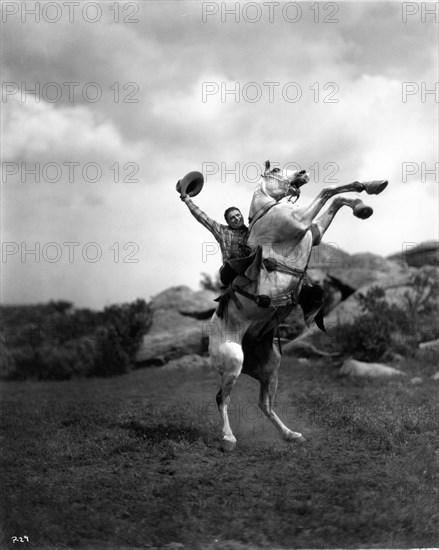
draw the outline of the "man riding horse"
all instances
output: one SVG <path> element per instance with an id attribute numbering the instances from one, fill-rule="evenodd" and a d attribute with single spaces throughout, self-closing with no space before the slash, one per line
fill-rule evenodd
<path id="1" fill-rule="evenodd" d="M 369 195 L 378 195 L 388 186 L 388 180 L 378 180 L 345 184 L 323 188 L 314 200 L 303 206 L 296 205 L 291 198 L 298 196 L 300 187 L 309 181 L 309 175 L 304 171 L 271 169 L 268 161 L 251 202 L 249 232 L 247 242 L 254 251 L 253 258 L 231 259 L 225 263 L 238 262 L 238 273 L 222 295 L 220 303 L 209 324 L 209 352 L 212 363 L 221 376 L 221 384 L 216 399 L 222 422 L 222 449 L 231 451 L 237 443 L 229 422 L 228 407 L 232 390 L 241 372 L 259 380 L 260 386 L 258 406 L 279 432 L 284 441 L 302 443 L 305 439 L 300 432 L 290 430 L 275 413 L 273 405 L 276 392 L 280 362 L 280 353 L 272 343 L 275 329 L 300 302 L 312 247 L 318 244 L 341 207 L 349 207 L 357 218 L 368 219 L 374 211 L 358 198 L 352 199 L 338 195 L 349 192 L 358 193 L 365 192 Z M 190 185 L 195 185 L 200 191 L 202 184 L 202 174 L 200 179 L 194 184 L 190 174 L 177 184 L 177 191 L 191 193 Z M 333 199 L 326 210 L 322 211 L 329 199 Z M 187 188 L 182 185 L 185 178 L 189 179 Z"/>
<path id="2" fill-rule="evenodd" d="M 251 254 L 253 248 L 246 245 L 249 234 L 249 229 L 244 223 L 243 215 L 239 209 L 233 206 L 226 209 L 223 215 L 228 225 L 220 224 L 211 218 L 192 201 L 191 197 L 195 196 L 202 190 L 204 178 L 200 172 L 191 172 L 177 182 L 177 189 L 180 193 L 180 199 L 185 203 L 196 220 L 209 230 L 219 244 L 222 255 L 223 264 L 220 269 L 220 279 L 224 286 L 223 288 L 228 286 L 236 276 L 240 264 L 246 266 L 246 262 L 230 262 L 230 260 L 247 257 Z M 300 301 L 307 325 L 314 318 L 319 327 L 324 330 L 323 320 L 321 312 L 323 305 L 323 288 L 318 284 L 314 284 L 306 272 L 302 284 Z M 288 196 L 298 199 L 300 195 L 300 187 L 307 182 L 306 171 L 302 171 L 289 189 Z M 311 228 L 313 236 L 313 246 L 320 244 L 321 236 L 317 227 L 314 223 Z M 251 227 L 266 212 L 258 211 L 249 220 Z M 275 167 L 271 173 L 276 174 L 281 171 Z M 270 167 L 267 161 L 266 170 Z"/>
<path id="3" fill-rule="evenodd" d="M 238 208 L 234 207 L 227 208 L 223 215 L 228 225 L 220 224 L 212 219 L 193 202 L 187 193 L 181 195 L 181 199 L 188 207 L 193 216 L 205 227 L 210 231 L 220 246 L 223 262 L 229 259 L 243 256 L 241 250 L 247 239 L 249 229 L 245 226 L 242 214 Z"/>

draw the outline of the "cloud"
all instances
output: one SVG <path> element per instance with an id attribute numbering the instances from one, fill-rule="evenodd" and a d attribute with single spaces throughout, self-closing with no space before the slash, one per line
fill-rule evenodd
<path id="1" fill-rule="evenodd" d="M 421 171 L 403 181 L 403 162 L 413 162 L 431 169 L 436 159 L 436 105 L 431 96 L 423 103 L 419 93 L 402 102 L 402 81 L 433 83 L 437 78 L 433 61 L 438 58 L 435 25 L 414 17 L 403 23 L 399 3 L 338 3 L 337 23 L 324 23 L 327 10 L 316 15 L 316 4 L 301 4 L 301 19 L 288 24 L 277 12 L 272 24 L 264 17 L 256 24 L 222 17 L 221 11 L 202 22 L 202 3 L 189 2 L 139 3 L 138 24 L 116 24 L 109 3 L 102 3 L 103 19 L 93 25 L 84 21 L 31 24 L 12 17 L 4 26 L 4 57 L 6 81 L 29 86 L 57 83 L 64 91 L 60 100 L 52 103 L 16 93 L 3 102 L 3 162 L 49 163 L 99 163 L 103 176 L 94 183 L 79 177 L 72 183 L 65 169 L 59 182 L 21 183 L 19 172 L 3 184 L 4 238 L 12 242 L 98 242 L 107 255 L 98 264 L 83 262 L 32 265 L 6 262 L 6 295 L 12 300 L 44 300 L 53 292 L 82 304 L 101 305 L 107 301 L 154 294 L 169 285 L 184 283 L 197 286 L 200 271 L 214 272 L 220 265 L 219 257 L 202 258 L 202 243 L 213 239 L 191 216 L 175 192 L 175 182 L 189 171 L 217 165 L 217 174 L 210 176 L 196 202 L 219 222 L 226 207 L 233 203 L 247 213 L 253 189 L 255 167 L 247 174 L 245 166 L 262 165 L 266 159 L 283 164 L 293 161 L 310 170 L 315 181 L 304 189 L 301 201 L 311 200 L 325 184 L 365 179 L 390 179 L 388 190 L 378 197 L 366 197 L 376 212 L 368 222 L 357 221 L 347 209 L 340 213 L 327 235 L 350 253 L 367 250 L 385 255 L 397 251 L 404 240 L 415 241 L 434 238 L 437 218 L 437 180 L 430 174 L 423 182 Z M 109 246 L 131 242 L 139 245 L 139 264 L 120 265 L 113 261 Z M 103 95 L 96 103 L 83 96 L 84 87 L 93 82 L 99 86 Z M 285 98 L 285 85 L 298 85 L 302 97 L 296 103 Z M 201 93 L 205 82 L 217 84 L 218 93 L 204 98 Z M 69 99 L 67 83 L 77 83 L 73 103 Z M 259 86 L 261 101 L 252 102 L 250 94 Z M 236 88 L 238 94 L 221 97 L 221 93 Z M 275 83 L 271 102 L 267 82 Z M 138 102 L 125 102 L 130 92 Z M 133 166 L 139 169 L 129 182 Z"/>
<path id="2" fill-rule="evenodd" d="M 118 157 L 124 157 L 128 148 L 134 157 L 138 157 L 139 153 L 134 146 L 123 140 L 118 130 L 110 119 L 94 112 L 82 105 L 58 108 L 49 103 L 30 100 L 23 103 L 14 96 L 8 99 L 8 103 L 3 109 L 5 116 L 3 131 L 6 138 L 3 153 L 5 161 L 13 160 L 34 161 L 81 160 L 85 158 L 98 161 Z"/>

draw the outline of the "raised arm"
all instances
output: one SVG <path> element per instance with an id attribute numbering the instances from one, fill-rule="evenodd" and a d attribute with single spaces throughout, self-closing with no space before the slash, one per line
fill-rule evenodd
<path id="1" fill-rule="evenodd" d="M 217 240 L 220 238 L 220 224 L 211 218 L 203 211 L 196 205 L 194 204 L 189 195 L 185 194 L 180 197 L 182 201 L 186 204 L 191 213 L 195 218 L 199 222 L 211 232 Z"/>

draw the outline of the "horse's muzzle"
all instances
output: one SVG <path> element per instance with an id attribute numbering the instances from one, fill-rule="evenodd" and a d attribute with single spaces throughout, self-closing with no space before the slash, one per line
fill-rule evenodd
<path id="1" fill-rule="evenodd" d="M 306 170 L 301 170 L 303 171 L 298 172 L 296 178 L 290 184 L 298 188 L 305 184 L 309 182 L 309 176 Z"/>

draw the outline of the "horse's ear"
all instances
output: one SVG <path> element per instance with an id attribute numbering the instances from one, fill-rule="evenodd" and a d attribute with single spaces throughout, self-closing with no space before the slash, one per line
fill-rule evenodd
<path id="1" fill-rule="evenodd" d="M 265 162 L 265 170 L 268 171 L 270 167 L 270 161 L 268 160 L 266 161 Z"/>

